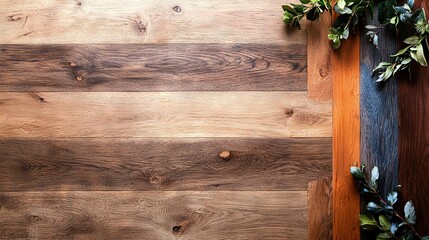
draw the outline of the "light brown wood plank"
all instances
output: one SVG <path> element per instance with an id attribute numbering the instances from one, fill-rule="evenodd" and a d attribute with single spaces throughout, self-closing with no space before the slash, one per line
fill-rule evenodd
<path id="1" fill-rule="evenodd" d="M 341 47 L 336 54 L 332 54 L 333 84 L 333 170 L 333 240 L 360 240 L 360 225 L 359 221 L 360 205 L 360 199 L 359 192 L 356 187 L 356 183 L 350 173 L 350 167 L 360 163 L 360 103 L 360 47 L 359 34 L 357 33 L 347 40 L 343 42 Z"/>
<path id="2" fill-rule="evenodd" d="M 58 1 L 42 0 L 38 1 L 28 0 L 19 1 L 9 0 L 2 0 L 0 11 L 0 22 L 1 30 L 0 43 L 29 43 L 33 44 L 52 43 L 141 43 L 202 42 L 206 43 L 233 42 L 252 42 L 283 43 L 287 41 L 301 42 L 305 41 L 305 31 L 295 31 L 289 34 L 281 20 L 282 12 L 281 6 L 290 0 L 277 0 L 271 1 L 247 0 L 225 1 L 221 0 L 201 1 L 189 0 L 185 1 L 165 0 L 152 1 L 138 0 L 127 1 L 107 0 L 82 0 Z"/>
<path id="3" fill-rule="evenodd" d="M 333 216 L 332 207 L 332 177 L 327 177 L 308 183 L 308 240 L 332 240 L 332 214 Z"/>
<path id="4" fill-rule="evenodd" d="M 306 209 L 306 191 L 301 192 L 44 192 L 0 193 L 0 231 L 3 237 L 10 239 L 22 238 L 29 239 L 132 239 L 244 239 L 306 239 L 306 217 L 304 213 Z"/>
<path id="5" fill-rule="evenodd" d="M 79 139 L 0 139 L 0 191 L 57 190 L 307 190 L 307 183 L 314 180 L 331 174 L 331 138 L 250 139 L 234 138 L 132 139 L 98 139 L 83 138 Z"/>
<path id="6" fill-rule="evenodd" d="M 254 137 L 331 137 L 331 103 L 319 103 L 309 100 L 306 96 L 306 92 L 156 92 L 115 92 L 111 93 L 99 92 L 95 93 L 87 92 L 49 92 L 27 93 L 3 92 L 0 96 L 0 137 Z"/>
<path id="7" fill-rule="evenodd" d="M 306 90 L 306 59 L 305 44 L 301 43 L 283 44 L 144 44 L 69 45 L 0 45 L 0 91 L 184 91 L 223 91 L 246 90 L 256 91 L 277 90 Z"/>
<path id="8" fill-rule="evenodd" d="M 332 72 L 331 68 L 332 64 L 331 59 L 332 49 L 330 41 L 326 38 L 329 32 L 329 27 L 331 23 L 331 17 L 329 14 L 321 15 L 320 21 L 311 22 L 307 20 L 307 59 L 308 73 L 307 77 L 308 91 L 309 98 L 319 101 L 325 101 L 332 100 Z"/>

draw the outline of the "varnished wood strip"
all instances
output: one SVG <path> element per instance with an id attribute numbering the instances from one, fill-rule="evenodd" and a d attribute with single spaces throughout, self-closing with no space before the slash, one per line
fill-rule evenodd
<path id="1" fill-rule="evenodd" d="M 309 100 L 306 96 L 306 92 L 153 92 L 115 92 L 111 93 L 101 92 L 94 93 L 88 92 L 36 92 L 27 93 L 5 92 L 0 94 L 0 137 L 256 137 L 331 137 L 331 105 L 327 103 L 319 103 Z"/>
<path id="2" fill-rule="evenodd" d="M 308 240 L 327 240 L 332 239 L 332 214 L 333 216 L 332 207 L 332 177 L 325 177 L 309 183 L 308 186 Z"/>
<path id="3" fill-rule="evenodd" d="M 240 239 L 244 240 L 253 239 L 307 239 L 305 212 L 306 208 L 306 192 L 248 192 L 244 191 L 240 192 L 167 192 L 158 192 L 44 192 L 0 193 L 0 203 L 2 211 L 0 215 L 0 231 L 3 237 L 10 239 L 38 239 L 42 238 L 57 239 L 154 239 Z"/>
<path id="4" fill-rule="evenodd" d="M 333 77 L 333 180 L 333 240 L 360 240 L 359 216 L 360 210 L 360 204 L 359 193 L 355 187 L 355 183 L 350 173 L 350 166 L 360 162 L 360 74 L 360 45 L 358 33 L 342 43 L 341 49 L 333 55 L 332 59 Z"/>
<path id="5" fill-rule="evenodd" d="M 307 65 L 308 73 L 307 77 L 308 91 L 308 96 L 312 99 L 319 101 L 325 101 L 332 100 L 332 72 L 331 68 L 332 64 L 331 59 L 332 49 L 330 41 L 326 37 L 329 32 L 329 27 L 331 23 L 331 16 L 327 14 L 321 16 L 320 21 L 310 22 L 312 21 L 307 21 Z"/>
<path id="6" fill-rule="evenodd" d="M 306 90 L 306 62 L 305 43 L 291 43 L 289 44 L 156 44 L 59 45 L 0 45 L 0 91 L 194 91 L 223 91 L 246 90 L 256 91 L 275 90 Z"/>
<path id="7" fill-rule="evenodd" d="M 0 191 L 55 190 L 306 190 L 308 182 L 331 174 L 331 138 L 250 139 L 234 138 L 221 138 L 145 139 L 96 139 L 85 138 L 81 139 L 8 139 L 0 140 Z"/>
<path id="8" fill-rule="evenodd" d="M 256 42 L 283 43 L 287 41 L 301 42 L 305 40 L 305 31 L 295 31 L 289 34 L 281 20 L 282 11 L 281 6 L 291 0 L 275 0 L 271 1 L 247 0 L 225 1 L 221 0 L 201 1 L 189 0 L 185 1 L 165 0 L 152 1 L 132 0 L 125 2 L 113 0 L 92 0 L 58 1 L 42 0 L 38 1 L 28 0 L 19 1 L 3 0 L 0 10 L 0 22 L 1 30 L 0 43 L 28 43 L 32 44 L 55 43 L 144 43 L 201 42 L 205 43 L 234 42 Z"/>

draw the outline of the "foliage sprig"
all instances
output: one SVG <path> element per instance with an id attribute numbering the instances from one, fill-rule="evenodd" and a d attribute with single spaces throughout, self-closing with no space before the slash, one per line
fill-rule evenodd
<path id="1" fill-rule="evenodd" d="M 413 11 L 414 4 L 414 0 L 408 0 L 404 5 L 398 5 L 397 0 L 386 0 L 378 2 L 378 19 L 380 26 L 366 25 L 366 34 L 371 42 L 378 48 L 379 40 L 378 32 L 385 27 L 392 26 L 396 28 L 398 33 L 405 35 L 404 40 L 405 47 L 390 56 L 391 62 L 382 62 L 374 69 L 373 74 L 377 74 L 377 82 L 385 81 L 391 78 L 401 71 L 406 70 L 410 73 L 410 67 L 413 60 L 423 66 L 428 66 L 426 58 L 429 47 L 429 23 L 427 19 L 423 7 Z M 328 38 L 332 43 L 333 49 L 338 49 L 341 45 L 342 41 L 348 39 L 350 33 L 354 33 L 356 28 L 361 20 L 367 15 L 374 16 L 374 4 L 373 0 L 339 0 L 332 6 L 328 0 L 300 0 L 300 4 L 287 4 L 282 6 L 283 10 L 283 21 L 293 27 L 301 29 L 300 22 L 305 16 L 307 20 L 314 21 L 320 18 L 320 14 L 336 12 L 338 15 L 329 31 Z"/>
<path id="2" fill-rule="evenodd" d="M 375 166 L 372 170 L 369 179 L 365 173 L 365 165 L 360 167 L 351 166 L 350 171 L 354 179 L 358 182 L 358 186 L 362 197 L 369 203 L 366 206 L 366 213 L 360 215 L 360 226 L 365 231 L 373 233 L 377 240 L 387 239 L 406 240 L 429 240 L 429 236 L 422 237 L 414 228 L 413 225 L 416 224 L 416 213 L 412 201 L 407 202 L 404 207 L 404 217 L 399 214 L 395 209 L 395 205 L 398 199 L 398 192 L 395 190 L 389 193 L 386 200 L 379 193 L 378 188 L 379 172 L 378 167 Z"/>

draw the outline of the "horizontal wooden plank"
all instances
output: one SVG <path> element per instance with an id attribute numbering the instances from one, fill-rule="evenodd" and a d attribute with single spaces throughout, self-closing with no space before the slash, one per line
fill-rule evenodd
<path id="1" fill-rule="evenodd" d="M 137 139 L 100 139 L 83 138 L 79 139 L 0 139 L 0 191 L 53 190 L 307 190 L 307 183 L 314 180 L 331 174 L 331 138 L 252 139 L 230 138 Z"/>
<path id="2" fill-rule="evenodd" d="M 0 193 L 0 203 L 2 214 L 0 214 L 0 231 L 5 239 L 146 239 L 244 239 L 306 239 L 306 221 L 304 212 L 306 211 L 306 192 L 179 192 L 123 192 L 42 192 Z"/>
<path id="3" fill-rule="evenodd" d="M 190 91 L 194 90 L 203 91 L 223 91 L 246 90 L 258 91 L 271 90 L 306 90 L 306 60 L 305 43 L 291 43 L 289 44 L 149 44 L 66 45 L 0 45 L 0 91 Z"/>
<path id="4" fill-rule="evenodd" d="M 102 92 L 52 92 L 28 93 L 4 92 L 0 95 L 0 137 L 182 137 L 331 137 L 331 103 L 319 103 L 308 99 L 305 92 L 114 92 L 110 93 Z"/>
<path id="5" fill-rule="evenodd" d="M 305 41 L 305 31 L 286 31 L 285 24 L 281 21 L 282 12 L 281 5 L 292 0 L 273 0 L 269 1 L 247 0 L 226 1 L 222 0 L 200 1 L 189 0 L 185 1 L 161 0 L 154 1 L 132 0 L 126 2 L 114 0 L 90 0 L 62 1 L 40 0 L 41 1 L 23 0 L 18 2 L 13 0 L 3 0 L 0 10 L 0 22 L 1 30 L 0 43 L 29 43 L 33 44 L 50 43 L 143 43 L 200 42 L 208 43 L 231 42 L 255 42 L 282 43 L 286 41 L 300 42 Z"/>

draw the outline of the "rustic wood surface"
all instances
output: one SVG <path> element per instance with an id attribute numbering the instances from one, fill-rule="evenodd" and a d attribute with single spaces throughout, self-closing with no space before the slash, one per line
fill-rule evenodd
<path id="1" fill-rule="evenodd" d="M 359 216 L 360 210 L 360 203 L 359 194 L 355 187 L 355 183 L 351 175 L 349 170 L 351 166 L 360 162 L 360 89 L 360 68 L 359 70 L 360 46 L 359 35 L 357 34 L 343 42 L 341 48 L 332 55 L 333 81 L 333 187 L 333 240 L 360 240 Z"/>
<path id="2" fill-rule="evenodd" d="M 305 43 L 293 43 L 287 42 L 287 44 L 127 44 L 87 45 L 0 45 L 0 91 L 157 91 L 228 91 L 241 90 L 250 91 L 285 90 L 306 91 L 306 60 Z"/>
<path id="3" fill-rule="evenodd" d="M 319 101 L 325 101 L 332 100 L 332 69 L 331 71 L 332 63 L 331 59 L 332 51 L 331 43 L 326 36 L 328 35 L 332 17 L 328 14 L 325 14 L 320 17 L 320 21 L 307 21 L 307 58 L 308 78 L 307 76 L 308 94 L 309 98 Z"/>
<path id="4" fill-rule="evenodd" d="M 121 191 L 99 192 L 95 191 L 81 192 L 77 191 L 69 192 L 19 192 L 0 193 L 1 212 L 0 217 L 0 239 L 149 239 L 153 240 L 162 239 L 266 239 L 293 239 L 302 240 L 306 239 L 306 199 L 307 195 L 305 191 L 271 192 L 260 191 L 220 192 L 201 191 L 151 192 Z"/>
<path id="5" fill-rule="evenodd" d="M 421 67 L 414 64 L 412 70 L 412 77 L 411 81 L 404 73 L 398 86 L 399 118 L 399 138 L 398 142 L 399 148 L 398 152 L 399 166 L 399 183 L 403 186 L 400 195 L 401 204 L 405 204 L 407 200 L 412 200 L 416 209 L 417 223 L 415 228 L 422 236 L 429 235 L 429 197 L 429 180 L 427 176 L 429 169 L 429 80 L 428 82 L 429 70 L 427 67 Z M 417 8 L 424 7 L 427 16 L 429 13 L 429 5 L 428 1 L 416 0 L 414 7 Z"/>
<path id="6" fill-rule="evenodd" d="M 281 20 L 282 12 L 281 5 L 292 1 L 290 0 L 274 0 L 268 1 L 250 0 L 239 0 L 231 1 L 219 0 L 201 1 L 189 0 L 185 1 L 163 0 L 154 1 L 132 0 L 126 2 L 111 0 L 80 0 L 60 1 L 42 0 L 38 1 L 26 0 L 17 2 L 13 0 L 3 0 L 0 10 L 0 23 L 2 35 L 0 39 L 0 44 L 23 43 L 41 44 L 54 43 L 170 43 L 178 42 L 193 43 L 210 43 L 227 42 L 250 43 L 254 42 L 263 43 L 305 42 L 306 34 L 304 25 L 304 31 L 288 31 Z"/>
<path id="7" fill-rule="evenodd" d="M 308 239 L 313 240 L 327 240 L 333 238 L 332 227 L 333 216 L 332 207 L 332 177 L 327 177 L 308 183 Z"/>
<path id="8" fill-rule="evenodd" d="M 327 103 L 318 103 L 308 99 L 305 92 L 152 92 L 95 92 L 41 92 L 19 93 L 5 92 L 0 95 L 0 111 L 3 115 L 0 136 L 5 137 L 331 137 L 331 105 Z"/>
<path id="9" fill-rule="evenodd" d="M 398 79 L 395 78 L 383 83 L 376 83 L 372 71 L 381 61 L 389 61 L 390 55 L 396 52 L 396 42 L 395 31 L 389 30 L 379 31 L 378 36 L 384 41 L 377 49 L 372 43 L 368 41 L 368 36 L 361 34 L 360 80 L 361 88 L 360 93 L 361 125 L 361 163 L 368 167 L 368 172 L 375 166 L 379 167 L 380 177 L 379 183 L 380 189 L 380 193 L 386 197 L 389 192 L 393 191 L 398 184 L 398 83 Z M 377 19 L 368 19 L 365 25 L 373 25 L 379 22 Z"/>
<path id="10" fill-rule="evenodd" d="M 141 0 L 122 1 L 112 0 L 25 0 L 19 1 L 3 0 L 0 9 L 0 239 L 246 239 L 307 239 L 307 192 L 308 182 L 331 174 L 332 107 L 330 101 L 320 102 L 307 94 L 307 73 L 306 30 L 292 31 L 281 21 L 282 5 L 292 1 L 222 0 L 205 1 Z"/>
<path id="11" fill-rule="evenodd" d="M 229 190 L 307 190 L 306 184 L 323 176 L 329 176 L 331 172 L 331 138 L 296 138 L 264 139 L 206 138 L 148 139 L 72 138 L 65 139 L 12 139 L 0 140 L 0 154 L 2 158 L 0 165 L 0 191 L 65 190 Z M 226 151 L 230 154 L 226 158 L 219 155 Z"/>
<path id="12" fill-rule="evenodd" d="M 428 196 L 429 192 L 429 179 L 427 176 L 429 172 L 429 84 L 428 80 L 429 72 L 428 68 L 414 66 L 416 71 L 412 71 L 413 81 L 409 82 L 404 78 L 399 83 L 399 178 L 399 182 L 402 186 L 400 195 L 402 204 L 411 199 L 416 207 L 417 221 L 416 229 L 423 235 L 429 235 L 429 200 Z"/>

